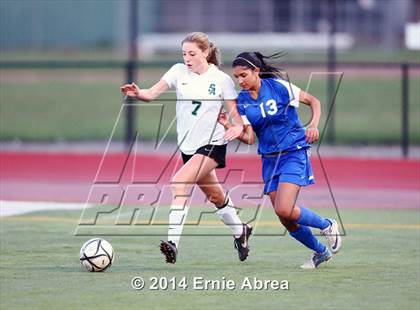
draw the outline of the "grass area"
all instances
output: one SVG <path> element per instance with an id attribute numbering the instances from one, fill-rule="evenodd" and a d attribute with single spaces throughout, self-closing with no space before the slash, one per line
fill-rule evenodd
<path id="1" fill-rule="evenodd" d="M 262 236 L 266 234 L 283 234 L 281 227 L 275 220 L 271 209 L 262 215 L 261 225 L 257 226 L 256 234 L 250 241 L 251 251 L 249 259 L 243 263 L 238 263 L 231 236 L 211 236 L 215 233 L 229 233 L 225 227 L 186 227 L 185 233 L 206 232 L 210 235 L 183 237 L 178 262 L 174 265 L 165 264 L 158 250 L 159 240 L 165 236 L 106 236 L 116 251 L 116 260 L 111 269 L 103 273 L 89 273 L 84 271 L 78 261 L 79 248 L 90 236 L 73 236 L 81 211 L 48 211 L 1 219 L 0 285 L 0 308 L 5 309 L 83 308 L 88 309 L 131 308 L 158 309 L 210 309 L 230 307 L 276 309 L 281 308 L 336 309 L 418 309 L 420 305 L 419 291 L 420 287 L 420 215 L 419 210 L 377 210 L 348 209 L 340 211 L 347 234 L 344 238 L 342 250 L 328 263 L 313 271 L 302 271 L 297 267 L 309 257 L 310 252 L 298 244 L 289 236 Z M 278 291 L 266 290 L 194 291 L 191 284 L 186 290 L 151 290 L 147 288 L 151 277 L 181 278 L 186 277 L 190 284 L 194 276 L 200 276 L 208 280 L 233 279 L 238 286 L 246 276 L 265 280 L 289 280 L 289 290 Z M 135 275 L 146 279 L 146 288 L 141 291 L 132 290 L 130 282 Z M 153 228 L 146 226 L 142 231 L 165 235 L 167 227 Z M 334 212 L 325 209 L 317 211 L 326 216 L 335 216 Z M 198 218 L 194 207 L 188 219 Z M 213 221 L 218 219 L 213 215 L 209 215 Z"/>
<path id="2" fill-rule="evenodd" d="M 121 111 L 121 117 L 117 123 L 113 139 L 122 139 L 125 128 L 125 109 L 121 110 L 123 100 L 118 88 L 119 83 L 102 79 L 77 80 L 77 76 L 64 81 L 63 78 L 37 79 L 35 74 L 35 79 L 24 82 L 11 80 L 2 82 L 0 94 L 0 140 L 18 139 L 24 141 L 97 140 L 108 139 Z M 399 143 L 401 136 L 401 90 L 400 81 L 391 77 L 373 78 L 344 76 L 336 101 L 336 115 L 335 122 L 337 143 L 371 143 L 369 144 Z M 153 104 L 139 104 L 134 108 L 137 112 L 137 126 L 141 139 L 152 140 L 168 131 L 170 140 L 176 137 L 174 121 L 175 111 L 174 101 L 164 101 L 175 98 L 173 93 L 162 96 L 160 101 Z M 420 111 L 419 78 L 411 78 L 409 88 L 409 131 L 411 144 L 420 144 Z M 325 76 L 314 77 L 308 90 L 320 99 L 323 105 L 323 115 L 320 126 L 321 131 L 324 127 L 328 109 L 325 96 L 326 82 Z M 300 110 L 303 120 L 309 119 L 309 109 L 303 106 Z M 293 80 L 294 83 L 305 89 L 307 84 L 306 80 Z M 146 77 L 152 80 L 151 75 L 156 74 L 149 70 Z M 151 85 L 145 81 L 144 86 Z M 95 73 L 101 75 L 102 70 Z"/>

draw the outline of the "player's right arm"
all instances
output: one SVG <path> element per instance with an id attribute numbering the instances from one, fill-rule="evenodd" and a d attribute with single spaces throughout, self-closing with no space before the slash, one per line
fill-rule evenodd
<path id="1" fill-rule="evenodd" d="M 161 94 L 167 90 L 169 89 L 169 87 L 167 83 L 162 78 L 161 80 L 148 89 L 140 89 L 139 86 L 134 83 L 134 82 L 130 84 L 126 84 L 120 88 L 121 90 L 126 96 L 135 98 L 142 101 L 149 102 L 155 99 Z"/>

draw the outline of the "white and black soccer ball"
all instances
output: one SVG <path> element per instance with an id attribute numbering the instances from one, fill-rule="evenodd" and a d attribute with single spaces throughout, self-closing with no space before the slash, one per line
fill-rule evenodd
<path id="1" fill-rule="evenodd" d="M 100 238 L 94 238 L 89 240 L 84 243 L 80 250 L 80 262 L 88 271 L 93 272 L 101 272 L 105 270 L 111 266 L 114 258 L 114 252 L 113 248 L 109 242 L 104 239 Z"/>

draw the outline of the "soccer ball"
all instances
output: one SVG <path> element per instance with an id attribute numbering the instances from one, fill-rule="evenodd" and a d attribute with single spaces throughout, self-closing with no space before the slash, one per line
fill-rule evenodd
<path id="1" fill-rule="evenodd" d="M 111 266 L 114 258 L 114 253 L 113 248 L 109 242 L 103 239 L 99 238 L 94 238 L 89 240 L 84 243 L 80 250 L 80 262 L 88 271 L 93 272 L 101 272 L 105 270 Z"/>

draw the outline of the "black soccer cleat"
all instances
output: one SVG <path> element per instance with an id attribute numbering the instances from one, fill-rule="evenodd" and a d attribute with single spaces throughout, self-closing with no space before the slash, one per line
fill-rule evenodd
<path id="1" fill-rule="evenodd" d="M 170 263 L 174 264 L 176 262 L 177 254 L 178 251 L 175 244 L 173 242 L 169 241 L 164 241 L 162 240 L 160 245 L 160 249 L 162 253 L 165 257 L 166 261 L 166 263 Z"/>
<path id="2" fill-rule="evenodd" d="M 246 224 L 242 224 L 243 226 L 243 231 L 240 237 L 236 238 L 234 238 L 234 245 L 235 249 L 237 249 L 240 262 L 241 261 L 245 261 L 248 256 L 249 251 L 248 240 L 250 236 L 252 233 L 252 227 L 251 227 Z"/>

